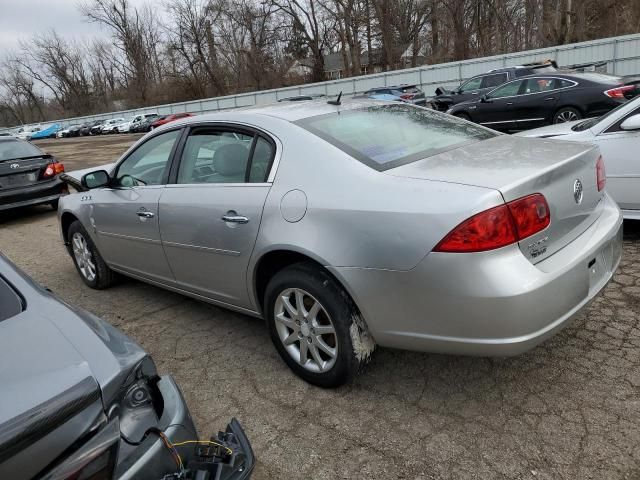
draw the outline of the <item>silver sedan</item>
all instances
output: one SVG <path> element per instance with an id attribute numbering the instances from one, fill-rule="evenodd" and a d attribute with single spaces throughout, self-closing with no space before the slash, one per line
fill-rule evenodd
<path id="1" fill-rule="evenodd" d="M 84 282 L 92 288 L 106 288 L 114 281 L 116 272 L 266 320 L 276 349 L 291 369 L 305 380 L 324 387 L 337 386 L 353 378 L 378 345 L 412 350 L 477 355 L 514 355 L 531 348 L 565 326 L 608 283 L 621 258 L 622 215 L 606 192 L 603 164 L 597 147 L 575 143 L 511 137 L 438 112 L 403 104 L 366 100 L 329 104 L 323 101 L 293 103 L 199 116 L 161 127 L 142 138 L 113 166 L 81 175 L 81 192 L 64 197 L 58 209 L 63 239 Z"/>

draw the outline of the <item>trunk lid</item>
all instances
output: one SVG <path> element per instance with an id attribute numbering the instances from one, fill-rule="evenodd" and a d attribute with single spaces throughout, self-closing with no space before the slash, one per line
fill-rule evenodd
<path id="1" fill-rule="evenodd" d="M 51 178 L 43 179 L 42 175 L 48 164 L 52 163 L 53 159 L 50 155 L 43 155 L 38 157 L 18 159 L 12 159 L 0 161 L 0 190 L 2 190 L 31 185 L 44 181 L 52 180 Z"/>
<path id="2" fill-rule="evenodd" d="M 546 229 L 521 241 L 520 248 L 525 256 L 533 263 L 537 263 L 564 247 L 587 229 L 599 217 L 604 191 L 597 191 L 596 164 L 599 154 L 598 148 L 590 144 L 499 135 L 491 139 L 465 146 L 386 171 L 387 174 L 484 187 L 498 190 L 507 202 L 535 193 L 541 193 L 546 199 L 550 209 L 551 223 Z"/>

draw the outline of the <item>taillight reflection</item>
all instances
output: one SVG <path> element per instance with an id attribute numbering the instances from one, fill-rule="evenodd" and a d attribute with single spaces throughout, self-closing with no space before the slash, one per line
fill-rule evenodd
<path id="1" fill-rule="evenodd" d="M 601 155 L 597 161 L 596 165 L 597 187 L 598 191 L 602 191 L 606 185 L 606 177 L 605 164 Z"/>

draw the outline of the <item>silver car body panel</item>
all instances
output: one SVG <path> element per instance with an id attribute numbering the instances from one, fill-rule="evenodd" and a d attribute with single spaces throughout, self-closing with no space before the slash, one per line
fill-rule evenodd
<path id="1" fill-rule="evenodd" d="M 517 133 L 518 136 L 551 138 L 571 141 L 588 142 L 599 147 L 606 165 L 607 183 L 606 189 L 622 209 L 625 218 L 634 219 L 640 219 L 640 163 L 637 158 L 637 152 L 640 147 L 640 130 L 623 131 L 612 127 L 625 118 L 632 115 L 640 114 L 640 97 L 625 103 L 604 117 L 589 128 L 581 131 L 572 131 L 574 126 L 582 121 L 564 123 Z"/>
<path id="2" fill-rule="evenodd" d="M 139 255 L 132 250 L 119 253 L 124 257 L 117 266 L 107 254 L 105 261 L 119 271 L 184 294 L 253 315 L 260 315 L 260 301 L 256 295 L 256 272 L 262 258 L 274 251 L 298 252 L 328 268 L 353 297 L 379 345 L 460 353 L 507 354 L 520 349 L 500 348 L 502 344 L 534 345 L 535 340 L 523 342 L 522 337 L 541 338 L 570 319 L 608 281 L 620 257 L 620 214 L 616 205 L 595 188 L 597 148 L 583 144 L 514 138 L 503 135 L 382 172 L 374 170 L 333 145 L 291 122 L 316 115 L 389 103 L 366 100 L 336 107 L 323 101 L 290 103 L 193 117 L 170 123 L 170 129 L 193 125 L 233 125 L 256 128 L 273 138 L 278 150 L 266 184 L 169 185 L 163 188 L 156 209 L 166 266 L 173 272 L 170 280 L 127 269 L 126 255 Z M 534 192 L 545 193 L 552 210 L 552 224 L 546 231 L 550 246 L 544 254 L 533 259 L 526 246 L 515 245 L 480 254 L 430 254 L 439 241 L 458 224 L 477 213 Z M 103 251 L 92 223 L 96 190 L 64 196 L 58 215 L 72 215 L 79 219 Z M 588 262 L 613 250 L 609 264 L 597 263 L 604 269 L 594 287 L 589 288 Z M 226 225 L 220 215 L 232 210 L 249 219 L 245 225 Z M 575 178 L 585 182 L 585 201 L 577 206 L 572 197 Z M 528 311 L 549 293 L 540 306 L 549 308 L 537 319 Z M 145 135 L 138 144 L 169 129 L 165 125 Z M 528 313 L 512 327 L 508 319 L 521 310 Z M 545 266 L 558 263 L 555 274 L 544 273 Z M 501 315 L 498 304 L 509 308 Z M 558 288 L 566 288 L 566 295 L 558 293 Z M 434 341 L 441 337 L 451 341 Z"/>

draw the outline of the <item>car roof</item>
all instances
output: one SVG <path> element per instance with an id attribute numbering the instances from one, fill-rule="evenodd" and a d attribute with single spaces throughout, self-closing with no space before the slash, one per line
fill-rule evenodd
<path id="1" fill-rule="evenodd" d="M 623 83 L 621 77 L 605 74 L 590 72 L 568 72 L 554 71 L 556 72 L 540 73 L 536 73 L 518 78 L 517 80 L 527 79 L 528 78 L 549 77 L 553 77 L 577 81 L 583 80 L 600 84 L 606 84 L 617 85 Z"/>
<path id="2" fill-rule="evenodd" d="M 417 87 L 417 84 L 402 84 L 398 85 L 386 86 L 375 87 L 368 90 L 369 92 L 374 91 L 383 90 L 387 90 L 403 88 L 408 88 Z"/>

